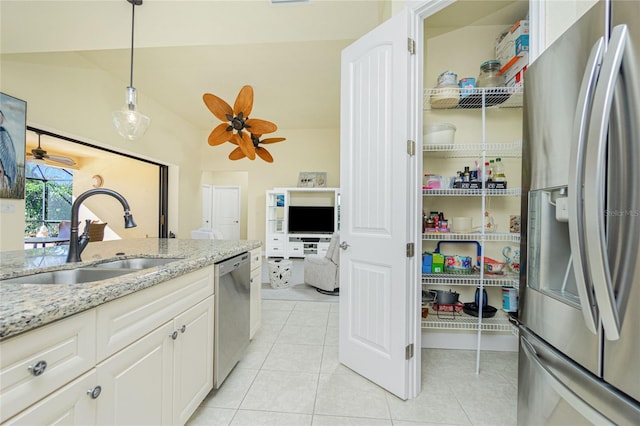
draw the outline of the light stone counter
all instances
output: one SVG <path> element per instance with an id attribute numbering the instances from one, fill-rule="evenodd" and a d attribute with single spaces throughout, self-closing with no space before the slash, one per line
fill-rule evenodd
<path id="1" fill-rule="evenodd" d="M 168 258 L 178 258 L 185 259 L 106 280 L 80 284 L 26 284 L 0 283 L 0 340 L 88 309 L 234 256 L 260 246 L 260 241 L 234 240 L 205 240 L 144 238 L 109 241 L 90 243 L 82 254 L 83 263 L 66 264 L 67 245 L 18 251 L 0 252 L 0 279 L 4 279 L 41 272 L 89 266 L 103 261 L 137 257 Z"/>

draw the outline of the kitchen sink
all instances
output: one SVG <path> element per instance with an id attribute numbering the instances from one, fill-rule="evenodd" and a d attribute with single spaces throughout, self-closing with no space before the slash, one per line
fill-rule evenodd
<path id="1" fill-rule="evenodd" d="M 94 265 L 95 268 L 134 269 L 139 270 L 158 266 L 184 259 L 178 258 L 130 258 L 119 260 L 111 261 Z"/>
<path id="2" fill-rule="evenodd" d="M 21 284 L 72 284 L 85 283 L 109 279 L 138 271 L 138 269 L 128 269 L 98 268 L 90 267 L 88 268 L 81 268 L 38 273 L 30 275 L 0 280 L 0 284 L 6 283 Z"/>

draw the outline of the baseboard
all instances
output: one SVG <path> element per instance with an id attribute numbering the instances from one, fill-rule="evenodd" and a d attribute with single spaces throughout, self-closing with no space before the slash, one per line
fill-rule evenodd
<path id="1" fill-rule="evenodd" d="M 421 348 L 442 349 L 477 350 L 477 333 L 458 333 L 434 332 L 422 331 Z M 518 338 L 511 334 L 505 334 L 483 333 L 481 339 L 481 350 L 503 351 L 518 352 Z"/>

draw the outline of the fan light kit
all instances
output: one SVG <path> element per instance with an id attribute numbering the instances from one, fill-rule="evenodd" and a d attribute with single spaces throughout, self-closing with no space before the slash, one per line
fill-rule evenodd
<path id="1" fill-rule="evenodd" d="M 275 132 L 278 128 L 274 123 L 261 119 L 249 118 L 253 105 L 253 87 L 245 84 L 240 91 L 237 97 L 233 108 L 221 98 L 209 93 L 203 94 L 203 101 L 207 107 L 222 123 L 215 127 L 208 138 L 209 145 L 216 146 L 228 142 L 238 146 L 229 155 L 229 159 L 238 160 L 246 157 L 251 160 L 255 160 L 256 154 L 266 162 L 273 163 L 273 157 L 261 144 L 269 144 L 284 141 L 286 138 L 268 138 L 260 141 L 262 134 Z"/>
<path id="2" fill-rule="evenodd" d="M 144 135 L 150 123 L 150 118 L 137 110 L 137 93 L 133 85 L 134 44 L 135 7 L 142 5 L 143 0 L 125 0 L 132 5 L 131 45 L 130 79 L 130 83 L 126 90 L 126 102 L 124 106 L 121 110 L 112 113 L 112 117 L 114 125 L 119 134 L 123 137 L 130 140 L 134 140 Z"/>

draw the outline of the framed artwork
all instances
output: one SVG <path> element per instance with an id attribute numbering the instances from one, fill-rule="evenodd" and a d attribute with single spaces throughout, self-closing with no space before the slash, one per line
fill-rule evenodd
<path id="1" fill-rule="evenodd" d="M 327 172 L 299 172 L 298 187 L 311 187 L 309 188 L 318 187 L 327 187 Z"/>
<path id="2" fill-rule="evenodd" d="M 0 92 L 0 198 L 19 199 L 24 199 L 25 189 L 25 161 L 26 139 L 26 102 Z"/>

